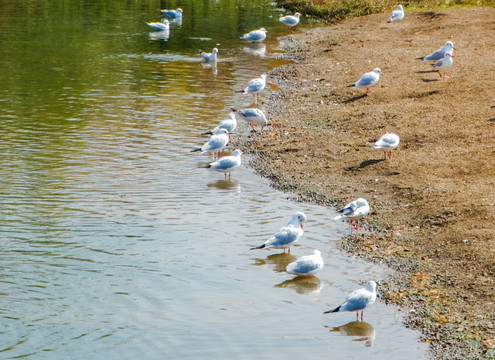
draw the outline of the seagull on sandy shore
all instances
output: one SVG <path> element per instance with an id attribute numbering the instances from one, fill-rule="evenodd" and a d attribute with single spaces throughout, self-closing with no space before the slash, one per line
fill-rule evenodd
<path id="1" fill-rule="evenodd" d="M 208 142 L 205 143 L 202 147 L 192 150 L 192 152 L 199 152 L 203 153 L 205 152 L 209 152 L 213 153 L 214 160 L 222 150 L 228 145 L 229 141 L 229 132 L 224 129 L 220 129 L 219 134 L 213 135 L 209 138 Z"/>
<path id="2" fill-rule="evenodd" d="M 255 122 L 261 125 L 260 133 L 261 132 L 262 132 L 264 127 L 268 125 L 268 122 L 266 116 L 262 110 L 255 108 L 246 108 L 248 109 L 240 110 L 232 109 L 232 111 L 239 114 L 245 121 L 249 123 L 253 131 L 255 131 L 254 126 Z"/>
<path id="3" fill-rule="evenodd" d="M 441 71 L 441 69 L 444 69 L 443 79 L 445 79 L 445 69 L 451 68 L 453 64 L 453 60 L 452 58 L 454 57 L 450 51 L 446 52 L 444 58 L 439 60 L 434 64 L 430 65 L 436 70 L 437 70 L 441 78 L 442 78 Z"/>
<path id="4" fill-rule="evenodd" d="M 295 261 L 289 264 L 286 268 L 286 272 L 296 275 L 301 276 L 313 276 L 324 267 L 324 262 L 321 256 L 321 252 L 318 250 L 314 250 L 312 255 L 303 256 L 299 258 Z"/>
<path id="5" fill-rule="evenodd" d="M 220 129 L 224 129 L 228 131 L 230 133 L 232 133 L 235 128 L 236 128 L 237 124 L 236 118 L 234 112 L 230 112 L 226 119 L 222 120 L 213 130 L 206 132 L 202 133 L 202 135 L 216 135 L 220 134 Z"/>
<path id="6" fill-rule="evenodd" d="M 366 95 L 370 95 L 368 94 L 373 92 L 369 88 L 374 85 L 379 81 L 380 77 L 381 71 L 379 68 L 375 68 L 373 71 L 366 73 L 363 75 L 361 77 L 357 82 L 353 84 L 348 86 L 349 87 L 356 87 L 354 88 L 365 86 L 367 87 Z"/>
<path id="7" fill-rule="evenodd" d="M 397 9 L 393 11 L 392 11 L 387 22 L 391 22 L 398 21 L 402 20 L 404 17 L 404 13 L 402 5 L 398 5 Z"/>
<path id="8" fill-rule="evenodd" d="M 266 37 L 267 30 L 263 28 L 261 28 L 257 30 L 254 30 L 242 36 L 240 39 L 243 39 L 248 40 L 252 42 L 259 42 L 263 41 Z"/>
<path id="9" fill-rule="evenodd" d="M 451 52 L 453 55 L 453 50 L 455 50 L 455 48 L 452 42 L 451 41 L 447 41 L 445 45 L 441 48 L 434 52 L 428 55 L 423 57 L 417 58 L 418 60 L 427 61 L 436 61 L 444 58 L 446 53 L 447 52 Z"/>
<path id="10" fill-rule="evenodd" d="M 183 13 L 183 10 L 180 8 L 175 9 L 177 10 L 170 10 L 164 9 L 159 11 L 164 15 L 168 17 L 173 18 L 181 17 Z"/>
<path id="11" fill-rule="evenodd" d="M 357 312 L 356 316 L 359 317 L 359 310 L 361 310 L 361 321 L 363 318 L 363 312 L 366 307 L 372 304 L 376 301 L 377 296 L 376 289 L 377 285 L 375 281 L 369 281 L 365 287 L 356 290 L 349 294 L 346 298 L 342 304 L 335 308 L 324 312 L 325 314 L 334 312 L 353 311 Z"/>
<path id="12" fill-rule="evenodd" d="M 365 216 L 369 213 L 370 209 L 369 205 L 366 199 L 362 198 L 361 198 L 349 203 L 342 208 L 337 211 L 342 214 L 334 217 L 334 221 L 339 219 L 344 218 L 350 219 L 351 229 L 351 233 L 354 228 L 358 233 L 358 219 L 359 219 Z M 354 220 L 356 222 L 355 227 L 353 224 Z"/>
<path id="13" fill-rule="evenodd" d="M 289 15 L 285 16 L 280 18 L 279 21 L 286 25 L 288 28 L 289 29 L 292 27 L 296 26 L 299 22 L 301 14 L 298 12 L 297 12 L 293 15 L 295 16 Z"/>
<path id="14" fill-rule="evenodd" d="M 287 248 L 290 255 L 290 246 L 297 242 L 304 232 L 303 229 L 303 223 L 307 220 L 306 215 L 302 212 L 297 212 L 292 218 L 287 225 L 283 227 L 271 238 L 266 241 L 261 245 L 257 247 L 251 248 L 251 250 L 265 248 L 284 249 L 284 254 Z"/>
<path id="15" fill-rule="evenodd" d="M 241 164 L 241 157 L 242 153 L 240 149 L 236 149 L 231 156 L 226 156 L 222 157 L 216 161 L 209 164 L 208 167 L 209 168 L 217 171 L 224 172 L 225 180 L 227 177 L 227 171 L 230 179 L 231 175 L 231 171 L 240 166 Z"/>
<path id="16" fill-rule="evenodd" d="M 212 53 L 207 53 L 200 50 L 199 51 L 200 56 L 201 56 L 203 61 L 208 62 L 216 62 L 217 60 L 218 49 L 217 48 L 213 48 Z"/>
<path id="17" fill-rule="evenodd" d="M 259 93 L 265 88 L 266 84 L 266 75 L 264 74 L 257 78 L 253 79 L 249 81 L 247 86 L 244 90 L 238 91 L 235 92 L 239 93 L 252 93 L 253 95 L 253 104 L 255 101 L 255 94 L 257 94 L 257 98 L 259 102 Z"/>
<path id="18" fill-rule="evenodd" d="M 164 31 L 169 30 L 170 25 L 169 21 L 165 19 L 161 22 L 146 22 L 147 25 L 151 27 L 154 31 Z"/>
<path id="19" fill-rule="evenodd" d="M 387 150 L 388 152 L 388 158 L 391 159 L 392 157 L 392 150 L 396 149 L 398 147 L 399 143 L 400 140 L 398 135 L 391 133 L 387 134 L 384 134 L 376 143 L 375 141 L 374 148 L 377 149 L 384 149 L 384 158 L 386 161 L 387 157 Z"/>

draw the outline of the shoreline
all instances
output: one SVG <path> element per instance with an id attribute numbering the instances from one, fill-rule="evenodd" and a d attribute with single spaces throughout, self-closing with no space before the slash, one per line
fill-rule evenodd
<path id="1" fill-rule="evenodd" d="M 318 28 L 282 38 L 287 58 L 295 62 L 272 70 L 268 76 L 280 89 L 270 93 L 265 103 L 271 127 L 269 131 L 240 140 L 241 148 L 252 155 L 250 166 L 279 190 L 298 193 L 298 200 L 334 207 L 359 197 L 368 198 L 373 212 L 363 221 L 369 232 L 344 237 L 340 246 L 342 250 L 370 261 L 388 265 L 396 274 L 383 283 L 379 290 L 384 301 L 398 306 L 408 312 L 404 325 L 421 331 L 422 340 L 431 343 L 432 357 L 438 359 L 474 359 L 495 357 L 495 328 L 486 314 L 493 306 L 491 299 L 494 281 L 493 257 L 490 252 L 494 234 L 489 225 L 494 215 L 489 179 L 492 167 L 476 173 L 491 156 L 485 144 L 486 119 L 490 119 L 490 96 L 482 93 L 490 81 L 482 72 L 489 70 L 494 51 L 473 34 L 483 27 L 494 32 L 489 19 L 495 17 L 495 8 L 470 8 L 407 12 L 408 20 L 397 24 L 383 24 L 384 13 L 349 20 L 331 27 Z M 431 47 L 431 37 L 437 37 L 441 43 L 462 22 L 453 39 L 460 57 L 447 82 L 440 81 L 412 56 Z M 400 132 L 401 144 L 392 161 L 377 160 L 378 152 L 371 150 L 370 143 L 385 132 Z M 344 87 L 375 67 L 374 61 L 380 63 L 384 76 L 371 96 L 363 97 L 361 89 L 351 90 Z M 477 62 L 474 70 L 479 77 L 470 81 L 458 68 L 467 68 L 468 55 L 461 50 L 486 49 L 486 53 L 476 52 Z M 445 129 L 445 106 L 451 117 L 462 111 L 463 117 L 449 123 L 452 130 L 434 137 L 429 134 Z M 487 224 L 480 232 L 473 224 L 484 221 L 474 214 L 479 203 L 491 211 L 483 215 Z M 470 136 L 481 141 L 459 155 L 459 141 Z M 457 97 L 449 98 L 452 87 L 463 94 L 464 104 Z M 398 59 L 389 60 L 388 47 L 396 48 Z M 427 161 L 430 152 L 443 156 L 442 160 Z M 440 186 L 427 179 L 432 171 Z M 471 132 L 459 136 L 462 126 Z M 452 176 L 453 171 L 462 175 L 461 179 Z M 475 157 L 471 151 L 481 154 Z"/>

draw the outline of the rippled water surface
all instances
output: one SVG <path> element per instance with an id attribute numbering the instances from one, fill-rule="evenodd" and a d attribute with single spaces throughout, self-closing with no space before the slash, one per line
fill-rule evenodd
<path id="1" fill-rule="evenodd" d="M 322 314 L 367 280 L 381 278 L 384 270 L 338 252 L 336 243 L 346 227 L 331 221 L 332 209 L 289 201 L 290 195 L 274 191 L 245 164 L 228 181 L 203 167 L 211 161 L 210 155 L 189 152 L 207 140 L 200 133 L 213 127 L 228 114 L 228 108 L 250 106 L 251 96 L 233 93 L 246 85 L 247 81 L 280 63 L 272 57 L 278 45 L 277 37 L 286 34 L 286 28 L 276 21 L 281 12 L 264 1 L 77 1 L 19 1 L 0 1 L 0 155 L 0 234 L 1 238 L 0 349 L 2 359 L 159 359 L 174 358 L 265 359 L 284 358 L 399 359 L 424 358 L 426 346 L 418 342 L 418 334 L 404 328 L 396 309 L 377 303 L 365 313 L 365 323 L 355 322 L 354 313 Z M 248 250 L 261 243 L 302 209 L 308 216 L 304 237 L 290 255 L 276 251 Z M 295 257 L 311 253 L 314 248 L 321 249 L 326 265 L 317 278 L 295 279 L 282 271 Z M 184 8 L 183 21 L 172 23 L 169 33 L 153 34 L 144 22 L 160 20 L 159 8 Z M 263 25 L 270 32 L 264 44 L 250 45 L 238 39 L 242 34 Z M 209 51 L 217 45 L 221 58 L 216 68 L 199 63 L 198 49 Z M 239 133 L 247 133 L 247 125 L 239 121 Z"/>

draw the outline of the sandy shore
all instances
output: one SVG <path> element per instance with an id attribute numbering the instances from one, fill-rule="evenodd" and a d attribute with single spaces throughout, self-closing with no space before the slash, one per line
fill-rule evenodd
<path id="1" fill-rule="evenodd" d="M 387 13 L 349 20 L 335 26 L 294 33 L 283 40 L 288 54 L 295 62 L 272 71 L 268 80 L 281 88 L 264 97 L 271 126 L 262 136 L 255 134 L 241 141 L 245 150 L 254 154 L 252 166 L 271 180 L 276 188 L 298 193 L 301 200 L 337 205 L 362 197 L 367 198 L 373 210 L 362 225 L 365 231 L 342 240 L 342 248 L 372 261 L 386 263 L 397 271 L 397 276 L 382 283 L 379 289 L 384 300 L 410 310 L 407 325 L 421 330 L 424 340 L 431 343 L 433 357 L 440 359 L 468 359 L 495 358 L 495 318 L 493 298 L 495 294 L 495 240 L 493 227 L 495 215 L 495 150 L 493 144 L 495 121 L 495 103 L 493 66 L 495 53 L 495 8 L 467 8 L 408 12 L 402 22 L 386 23 Z M 448 40 L 455 42 L 454 63 L 444 80 L 428 63 L 416 59 L 441 47 Z M 373 149 L 372 144 L 384 133 L 396 133 L 402 139 L 391 160 L 383 160 L 383 152 Z M 378 66 L 384 74 L 370 96 L 364 96 L 366 89 L 346 87 Z"/>

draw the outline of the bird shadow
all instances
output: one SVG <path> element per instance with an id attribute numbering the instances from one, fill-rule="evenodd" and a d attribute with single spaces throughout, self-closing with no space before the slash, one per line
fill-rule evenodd
<path id="1" fill-rule="evenodd" d="M 437 70 L 419 70 L 421 71 L 417 71 L 414 73 L 421 74 L 430 73 L 437 72 Z"/>
<path id="2" fill-rule="evenodd" d="M 362 169 L 372 165 L 382 162 L 386 160 L 382 158 L 380 159 L 372 159 L 366 160 L 362 162 L 361 163 L 357 168 L 358 169 Z"/>
<path id="3" fill-rule="evenodd" d="M 421 80 L 424 82 L 435 82 L 440 80 L 438 79 L 428 79 L 422 78 Z"/>
<path id="4" fill-rule="evenodd" d="M 491 122 L 495 122 L 495 118 L 492 118 L 487 121 Z"/>
<path id="5" fill-rule="evenodd" d="M 366 97 L 368 96 L 365 94 L 357 96 L 356 96 L 352 98 L 348 99 L 342 102 L 345 104 L 351 103 Z"/>

